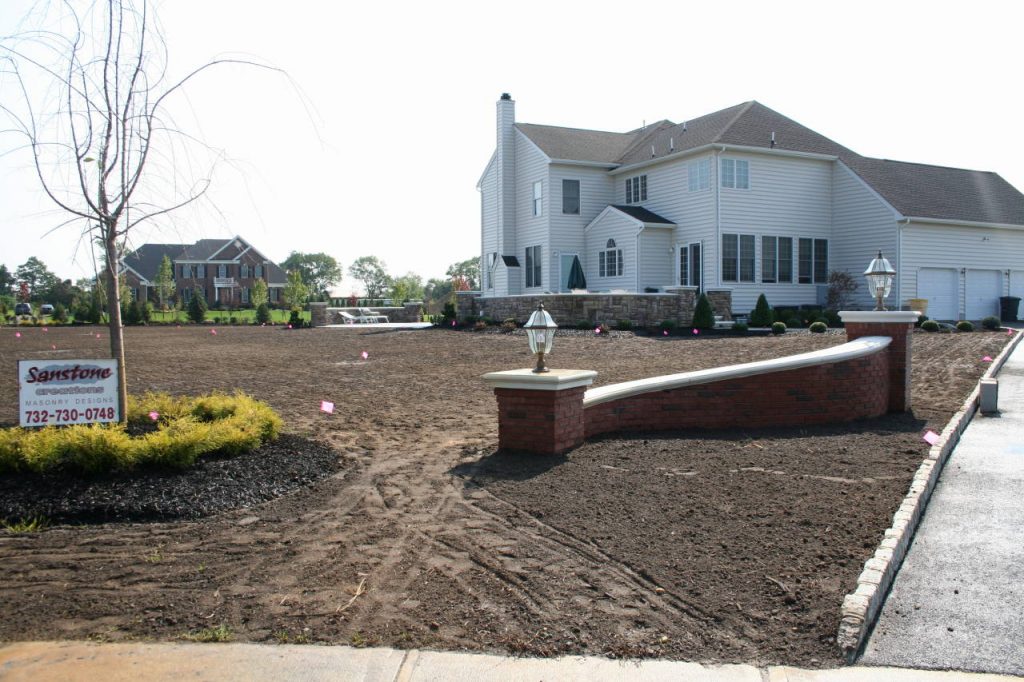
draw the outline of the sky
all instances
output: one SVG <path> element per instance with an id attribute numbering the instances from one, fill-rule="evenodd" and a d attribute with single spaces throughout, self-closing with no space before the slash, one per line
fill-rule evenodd
<path id="1" fill-rule="evenodd" d="M 1024 167 L 1018 131 L 1024 107 L 1019 74 L 1024 52 L 1018 31 L 1024 11 L 1011 2 L 746 2 L 694 3 L 681 1 L 632 3 L 518 0 L 514 2 L 256 2 L 249 0 L 167 0 L 155 3 L 174 75 L 223 55 L 251 59 L 285 72 L 225 65 L 204 73 L 169 103 L 177 126 L 218 154 L 206 200 L 132 234 L 133 244 L 241 236 L 272 260 L 282 262 L 291 251 L 328 253 L 346 268 L 357 256 L 378 255 L 394 276 L 414 272 L 425 278 L 441 277 L 450 264 L 479 254 L 480 199 L 476 184 L 495 146 L 495 103 L 503 91 L 514 96 L 517 121 L 623 132 L 664 118 L 679 122 L 753 99 L 866 156 L 992 171 L 1024 191 Z M 12 134 L 0 135 L 0 262 L 12 269 L 34 255 L 64 279 L 92 275 L 93 263 L 75 228 L 53 229 L 66 218 L 43 195 L 28 157 Z M 0 0 L 0 37 L 17 32 L 30 0 Z M 174 158 L 175 165 L 205 177 L 208 167 L 197 160 Z M 8 81 L 0 80 L 0 104 L 18 95 Z M 346 272 L 341 290 L 359 289 Z"/>

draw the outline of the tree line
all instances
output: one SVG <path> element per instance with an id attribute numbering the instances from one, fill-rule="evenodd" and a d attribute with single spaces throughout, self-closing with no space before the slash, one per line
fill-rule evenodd
<path id="1" fill-rule="evenodd" d="M 33 256 L 10 272 L 5 264 L 0 264 L 0 312 L 9 312 L 19 302 L 59 306 L 81 320 L 100 321 L 105 310 L 106 296 L 103 278 L 62 279 L 52 272 L 41 259 Z M 397 301 L 421 300 L 428 312 L 437 313 L 453 296 L 455 291 L 477 289 L 480 282 L 479 259 L 475 257 L 453 263 L 446 269 L 446 277 L 426 279 L 411 271 L 397 277 L 390 274 L 384 261 L 373 255 L 356 258 L 347 269 L 348 278 L 360 284 L 364 297 L 374 299 L 388 298 Z M 345 272 L 337 259 L 325 253 L 305 253 L 294 251 L 278 265 L 289 275 L 281 297 L 287 307 L 300 307 L 309 301 L 325 301 L 330 299 L 330 290 L 343 282 Z M 153 289 L 157 304 L 162 308 L 169 307 L 175 290 L 172 265 L 166 256 L 159 269 Z M 266 284 L 261 282 L 254 287 L 250 299 L 254 307 L 261 302 L 266 303 Z M 133 303 L 131 294 L 122 280 L 119 295 L 124 307 Z"/>

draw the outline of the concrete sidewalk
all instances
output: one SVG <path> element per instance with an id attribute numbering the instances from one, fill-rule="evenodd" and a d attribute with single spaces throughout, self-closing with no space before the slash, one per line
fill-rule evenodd
<path id="1" fill-rule="evenodd" d="M 165 643 L 161 644 L 96 644 L 76 642 L 30 642 L 0 646 L 0 680 L 7 682 L 134 682 L 195 680 L 199 681 L 294 682 L 344 681 L 349 682 L 815 682 L 1012 682 L 1015 678 L 1005 676 L 863 667 L 811 671 L 779 666 L 760 668 L 747 665 L 706 666 L 694 663 L 667 661 L 616 661 L 595 657 L 565 657 L 557 659 L 513 658 L 493 655 L 389 649 L 358 649 L 342 646 Z"/>
<path id="2" fill-rule="evenodd" d="M 922 522 L 895 581 L 860 662 L 867 664 L 980 671 L 1024 675 L 1024 350 L 1019 345 L 998 374 L 1000 415 L 992 417 L 977 415 L 964 432 L 944 468 Z"/>

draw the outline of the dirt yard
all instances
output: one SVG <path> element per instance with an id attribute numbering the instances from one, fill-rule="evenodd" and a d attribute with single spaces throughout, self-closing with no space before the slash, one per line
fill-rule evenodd
<path id="1" fill-rule="evenodd" d="M 489 371 L 530 365 L 524 337 L 440 330 L 378 333 L 328 329 L 306 330 L 171 327 L 127 329 L 129 390 L 181 393 L 242 388 L 279 409 L 293 435 L 332 445 L 342 464 L 336 473 L 275 500 L 193 521 L 52 527 L 32 535 L 0 532 L 0 639 L 168 640 L 223 624 L 238 641 L 324 643 L 492 651 L 539 655 L 570 653 L 829 667 L 841 664 L 834 642 L 840 603 L 881 536 L 927 448 L 920 436 L 927 427 L 938 431 L 966 396 L 1008 337 L 996 333 L 914 334 L 913 413 L 826 428 L 619 435 L 585 444 L 565 457 L 545 458 L 496 454 L 496 403 L 479 376 Z M 791 334 L 776 338 L 691 339 L 566 337 L 558 339 L 549 365 L 598 370 L 598 384 L 791 354 L 843 342 L 844 336 Z M 107 334 L 80 328 L 22 331 L 0 328 L 0 424 L 17 420 L 16 360 L 25 357 L 102 357 Z M 320 399 L 337 404 L 333 416 L 318 411 Z"/>

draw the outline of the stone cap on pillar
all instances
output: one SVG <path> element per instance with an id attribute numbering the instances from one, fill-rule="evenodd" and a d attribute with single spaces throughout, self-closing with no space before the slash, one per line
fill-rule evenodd
<path id="1" fill-rule="evenodd" d="M 916 311 L 840 311 L 839 316 L 844 323 L 874 323 L 885 324 L 916 323 L 919 318 L 920 313 Z"/>
<path id="2" fill-rule="evenodd" d="M 597 371 L 589 370 L 565 369 L 553 369 L 545 373 L 536 373 L 528 369 L 521 369 L 492 372 L 483 375 L 484 381 L 492 388 L 527 390 L 556 391 L 580 387 L 590 386 L 597 375 Z"/>

